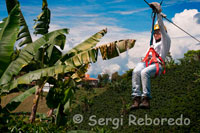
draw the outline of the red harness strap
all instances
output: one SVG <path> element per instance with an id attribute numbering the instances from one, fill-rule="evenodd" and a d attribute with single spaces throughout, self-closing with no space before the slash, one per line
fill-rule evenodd
<path id="1" fill-rule="evenodd" d="M 159 59 L 161 61 L 161 65 L 163 65 L 164 67 L 163 75 L 164 74 L 166 73 L 165 69 L 165 62 L 163 60 L 155 50 L 155 49 L 151 47 L 147 53 L 144 59 L 143 58 L 143 62 L 147 63 L 146 64 L 146 68 L 147 67 L 150 65 L 152 64 L 150 63 L 154 62 L 156 65 L 156 72 L 155 76 L 157 76 L 159 73 L 159 65 L 160 61 L 159 63 L 157 59 Z M 149 58 L 149 54 L 152 53 L 152 56 L 150 60 Z M 149 61 L 149 64 L 148 63 Z"/>

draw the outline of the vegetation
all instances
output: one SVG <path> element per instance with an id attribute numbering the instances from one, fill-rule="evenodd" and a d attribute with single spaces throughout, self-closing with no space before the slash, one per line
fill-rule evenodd
<path id="1" fill-rule="evenodd" d="M 10 100 L 4 106 L 0 105 L 0 132 L 64 132 L 72 130 L 77 130 L 72 132 L 79 132 L 78 130 L 88 130 L 96 132 L 150 132 L 165 132 L 167 131 L 172 132 L 176 131 L 185 132 L 197 132 L 200 130 L 199 105 L 200 91 L 199 87 L 200 79 L 199 63 L 200 59 L 200 51 L 190 51 L 186 53 L 184 58 L 180 59 L 180 63 L 176 65 L 170 54 L 167 63 L 167 74 L 158 78 L 152 79 L 152 94 L 153 98 L 151 102 L 152 106 L 150 110 L 137 110 L 133 112 L 129 111 L 131 100 L 130 96 L 131 92 L 131 83 L 132 69 L 127 72 L 121 76 L 114 72 L 110 83 L 109 74 L 99 75 L 99 87 L 106 86 L 107 90 L 99 96 L 95 95 L 96 91 L 90 91 L 90 87 L 86 88 L 87 95 L 80 94 L 79 98 L 75 93 L 79 88 L 77 87 L 87 71 L 89 63 L 96 63 L 99 50 L 104 60 L 112 59 L 128 49 L 134 47 L 135 41 L 131 39 L 115 41 L 96 47 L 96 45 L 107 32 L 107 29 L 103 29 L 76 46 L 63 55 L 57 47 L 64 48 L 66 37 L 69 31 L 67 28 L 54 31 L 49 33 L 48 30 L 50 22 L 50 17 L 51 13 L 48 7 L 47 1 L 43 0 L 42 12 L 35 20 L 34 33 L 43 35 L 37 40 L 33 42 L 27 25 L 20 8 L 20 3 L 16 0 L 6 0 L 8 15 L 0 24 L 0 63 L 2 64 L 0 67 L 0 103 L 3 96 L 6 96 L 15 92 L 24 91 Z M 151 118 L 178 118 L 181 114 L 186 118 L 190 119 L 190 125 L 179 126 L 179 125 L 170 126 L 166 124 L 162 125 L 144 126 L 129 126 L 128 121 L 130 113 L 134 115 L 138 118 L 143 117 L 146 113 Z M 88 126 L 89 121 L 88 117 L 94 115 L 98 118 L 119 118 L 123 119 L 123 126 L 115 127 L 114 123 L 109 123 L 103 126 L 100 125 Z M 26 98 L 30 97 L 35 92 L 31 113 L 20 109 L 20 112 L 13 112 Z M 49 117 L 43 114 L 36 113 L 39 105 L 40 96 L 45 97 L 47 107 L 50 109 Z M 80 113 L 80 109 L 85 121 L 78 125 L 73 120 L 73 116 Z M 42 90 L 46 82 L 54 85 L 46 95 L 42 95 Z M 78 99 L 80 105 L 76 105 L 74 99 Z M 92 98 L 88 95 L 94 94 Z"/>
<path id="2" fill-rule="evenodd" d="M 77 129 L 91 130 L 95 127 L 99 127 L 114 132 L 172 132 L 198 132 L 200 129 L 200 123 L 199 125 L 200 117 L 199 118 L 200 106 L 199 102 L 200 94 L 200 85 L 199 87 L 200 79 L 200 70 L 199 72 L 200 65 L 199 60 L 193 60 L 198 54 L 199 50 L 197 51 L 188 51 L 183 59 L 181 59 L 182 62 L 168 66 L 166 74 L 152 79 L 152 93 L 151 108 L 148 110 L 140 109 L 133 111 L 129 110 L 131 103 L 132 105 L 131 92 L 131 86 L 127 89 L 122 88 L 119 81 L 117 86 L 115 82 L 114 83 L 115 87 L 109 86 L 107 91 L 97 97 L 93 98 L 93 105 L 88 112 L 82 114 L 85 120 L 80 124 L 76 124 L 80 127 Z M 176 119 L 181 117 L 181 113 L 184 118 L 190 118 L 190 125 L 175 125 L 171 126 L 166 123 L 163 125 L 155 125 L 147 126 L 133 125 L 133 124 L 129 126 L 129 116 L 133 115 L 137 118 L 145 118 L 145 115 L 152 119 L 161 118 L 172 118 Z M 93 127 L 94 126 L 88 126 L 88 123 L 92 123 L 94 122 L 88 119 L 93 115 L 96 115 L 95 121 L 101 118 L 110 118 L 114 120 L 114 118 L 123 118 L 123 125 L 119 125 L 119 127 L 115 129 L 117 121 L 113 121 L 109 121 L 107 125 L 102 126 L 97 124 Z M 120 76 L 125 80 L 128 79 L 127 84 L 131 85 L 131 70 Z M 71 120 L 74 115 L 80 113 L 81 106 L 73 111 L 71 115 Z M 193 53 L 192 58 L 188 59 L 188 55 L 192 52 Z"/>
<path id="3" fill-rule="evenodd" d="M 55 122 L 58 125 L 64 125 L 66 120 L 64 117 L 71 105 L 74 94 L 77 89 L 77 86 L 84 76 L 87 71 L 89 63 L 94 63 L 97 61 L 98 51 L 100 51 L 103 59 L 106 60 L 119 56 L 119 54 L 133 47 L 136 41 L 131 39 L 117 41 L 102 45 L 98 47 L 94 47 L 107 32 L 107 29 L 104 29 L 87 39 L 70 50 L 64 55 L 56 47 L 64 48 L 65 43 L 68 32 L 67 28 L 58 30 L 48 33 L 48 30 L 50 22 L 50 11 L 46 0 L 43 0 L 42 12 L 35 21 L 36 23 L 34 27 L 35 31 L 34 34 L 40 34 L 43 36 L 33 42 L 32 41 L 29 30 L 22 13 L 20 9 L 20 3 L 16 0 L 6 0 L 6 3 L 8 11 L 8 17 L 4 19 L 0 25 L 0 52 L 1 56 L 0 63 L 3 64 L 0 68 L 0 95 L 1 97 L 10 93 L 21 90 L 22 86 L 26 85 L 26 91 L 13 99 L 4 107 L 0 106 L 0 113 L 2 113 L 9 116 L 11 112 L 17 108 L 24 100 L 35 92 L 35 97 L 33 101 L 32 111 L 30 117 L 30 121 L 32 124 L 35 120 L 39 101 L 45 83 L 49 83 L 53 85 L 46 97 L 47 102 L 47 106 L 51 109 L 50 112 L 56 109 Z M 18 40 L 22 40 L 18 44 L 14 45 Z M 83 101 L 87 102 L 87 98 Z"/>

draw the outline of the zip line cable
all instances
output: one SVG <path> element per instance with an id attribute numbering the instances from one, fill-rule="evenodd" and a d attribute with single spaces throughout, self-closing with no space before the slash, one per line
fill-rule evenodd
<path id="1" fill-rule="evenodd" d="M 178 28 L 187 34 L 194 39 L 200 43 L 200 40 L 199 40 L 195 37 L 186 31 L 176 24 L 170 20 L 166 17 L 164 17 L 167 21 L 171 23 Z M 148 2 L 145 0 L 144 0 L 145 2 L 146 3 L 150 6 Z M 162 0 L 160 4 L 160 6 L 163 2 L 163 0 Z"/>
<path id="2" fill-rule="evenodd" d="M 161 4 L 162 6 L 163 0 L 160 2 L 160 6 Z"/>
<path id="3" fill-rule="evenodd" d="M 164 18 L 178 28 L 187 34 L 194 39 L 200 43 L 200 40 L 199 40 L 189 33 L 174 23 L 170 20 L 168 18 L 164 17 Z"/>

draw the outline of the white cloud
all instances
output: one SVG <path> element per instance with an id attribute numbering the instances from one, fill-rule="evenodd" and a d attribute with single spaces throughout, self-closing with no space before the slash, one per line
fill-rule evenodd
<path id="1" fill-rule="evenodd" d="M 128 11 L 113 11 L 110 13 L 118 13 L 122 15 L 128 15 L 140 12 L 152 9 L 148 7 L 149 8 L 142 8 Z"/>
<path id="2" fill-rule="evenodd" d="M 124 0 L 112 0 L 114 1 L 106 2 L 108 4 L 120 3 L 126 1 Z"/>
<path id="3" fill-rule="evenodd" d="M 120 70 L 120 66 L 117 64 L 112 64 L 106 67 L 102 67 L 102 72 L 103 74 L 107 74 L 111 75 L 111 74 Z"/>
<path id="4" fill-rule="evenodd" d="M 57 30 L 63 28 L 62 26 L 55 24 L 51 24 L 49 25 L 50 29 L 49 27 L 49 32 L 51 32 L 55 30 Z"/>
<path id="5" fill-rule="evenodd" d="M 185 33 L 170 23 L 167 23 L 165 24 L 168 30 L 169 35 L 170 35 L 172 40 L 171 47 L 171 51 L 173 58 L 182 58 L 185 52 L 187 52 L 187 50 L 195 50 L 200 49 L 200 46 L 196 45 L 198 42 L 190 37 Z M 172 21 L 183 29 L 199 39 L 200 39 L 199 37 L 200 33 L 199 34 L 200 24 L 198 24 L 195 17 L 194 16 L 199 13 L 198 10 L 194 9 L 189 10 L 185 9 L 183 12 L 175 14 L 174 18 L 172 18 Z"/>
<path id="6" fill-rule="evenodd" d="M 127 65 L 129 69 L 131 69 L 135 67 L 135 66 L 134 62 L 129 60 Z"/>
<path id="7" fill-rule="evenodd" d="M 65 16 L 74 17 L 87 17 L 85 18 L 92 17 L 97 17 L 101 14 L 79 14 L 81 13 L 77 14 L 71 14 L 61 13 L 57 14 L 59 13 L 55 13 L 51 15 L 54 17 L 67 17 Z"/>

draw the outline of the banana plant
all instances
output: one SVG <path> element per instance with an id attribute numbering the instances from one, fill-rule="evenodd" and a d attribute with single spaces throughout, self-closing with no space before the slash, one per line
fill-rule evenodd
<path id="1" fill-rule="evenodd" d="M 20 40 L 18 44 L 16 44 L 20 47 L 26 44 L 32 43 L 32 40 L 28 27 L 23 15 L 23 14 L 19 8 L 19 11 L 20 15 L 19 13 L 20 21 L 20 31 L 18 32 L 17 41 Z M 18 4 L 19 4 L 18 0 L 6 0 L 7 11 L 9 15 L 10 13 L 14 7 Z"/>
<path id="2" fill-rule="evenodd" d="M 0 79 L 0 95 L 10 93 L 14 89 L 15 89 L 21 84 L 29 84 L 36 80 L 36 85 L 19 96 L 10 101 L 9 104 L 2 110 L 8 111 L 8 112 L 13 110 L 26 98 L 31 95 L 35 92 L 35 97 L 33 105 L 32 112 L 30 119 L 32 123 L 34 121 L 40 94 L 42 90 L 45 83 L 48 82 L 54 85 L 51 89 L 48 95 L 55 95 L 55 98 L 47 100 L 47 103 L 50 108 L 57 108 L 57 114 L 56 123 L 60 123 L 62 116 L 63 112 L 70 106 L 70 102 L 73 97 L 77 83 L 81 81 L 87 71 L 89 63 L 95 63 L 97 59 L 99 51 L 100 51 L 103 59 L 106 60 L 116 57 L 121 53 L 133 47 L 135 43 L 135 40 L 129 39 L 125 40 L 121 40 L 110 43 L 105 44 L 98 47 L 95 46 L 100 40 L 107 32 L 107 29 L 104 29 L 97 33 L 67 52 L 63 57 L 62 54 L 55 46 L 56 45 L 63 49 L 65 44 L 66 36 L 65 34 L 68 34 L 68 29 L 63 29 L 55 31 L 48 33 L 44 27 L 48 28 L 50 21 L 50 12 L 47 6 L 46 0 L 44 0 L 43 3 L 42 13 L 38 17 L 36 21 L 38 22 L 35 27 L 36 31 L 40 30 L 40 32 L 35 32 L 35 34 L 42 34 L 43 36 L 34 42 L 29 42 L 19 53 L 15 60 L 11 62 L 8 66 L 1 70 L 3 74 Z M 9 37 L 7 33 L 12 33 L 14 37 L 11 37 L 12 43 L 5 43 L 2 48 L 11 44 L 10 49 L 12 49 L 20 33 L 19 29 L 22 16 L 19 6 L 18 2 L 11 3 L 7 0 L 7 6 L 9 13 L 10 19 L 9 17 L 3 21 L 3 24 L 0 24 L 0 48 L 1 46 L 1 40 L 3 43 L 3 39 Z M 34 68 L 31 71 L 28 69 L 32 61 L 40 64 L 39 68 Z M 58 104 L 52 107 L 50 103 L 56 100 L 57 96 L 58 97 L 63 94 L 64 93 Z M 26 74 L 20 76 L 18 75 L 20 72 L 26 70 Z M 61 93 L 55 93 L 56 88 L 60 88 Z M 10 51 L 6 53 L 8 57 L 11 57 Z M 67 74 L 67 79 L 62 81 Z M 55 82 L 50 82 L 52 78 Z M 22 31 L 27 32 L 27 27 L 26 29 Z M 20 77 L 15 78 L 16 74 Z M 10 8 L 14 6 L 12 5 L 17 5 L 13 8 Z M 12 25 L 9 23 L 14 23 Z M 12 28 L 8 27 L 12 26 Z"/>
<path id="3" fill-rule="evenodd" d="M 68 33 L 68 29 L 63 29 L 59 30 L 46 34 L 42 37 L 34 42 L 28 44 L 31 44 L 29 45 L 25 45 L 25 47 L 20 51 L 18 56 L 15 59 L 15 60 L 10 63 L 10 59 L 12 54 L 14 51 L 14 45 L 17 40 L 19 40 L 19 38 L 23 38 L 23 41 L 26 41 L 27 37 L 27 32 L 29 33 L 28 29 L 20 9 L 19 2 L 15 0 L 11 1 L 7 0 L 6 2 L 9 15 L 8 18 L 7 18 L 2 21 L 4 22 L 0 24 L 0 37 L 1 35 L 0 41 L 1 53 L 1 57 L 0 61 L 3 67 L 0 68 L 1 75 L 0 81 L 0 85 L 4 85 L 10 82 L 14 79 L 16 75 L 18 75 L 23 68 L 30 64 L 30 63 L 37 54 L 39 50 L 41 47 L 50 46 L 49 50 L 47 51 L 51 51 L 53 45 L 64 45 L 65 41 L 65 35 L 63 35 Z M 13 103 L 17 101 L 21 101 L 18 99 L 24 99 L 19 97 L 10 102 Z M 23 26 L 20 31 L 19 30 L 21 26 Z M 3 91 L 3 87 L 1 87 L 1 91 Z M 10 106 L 5 107 L 10 109 Z M 25 92 L 26 97 L 28 96 Z M 51 53 L 53 52 L 49 52 L 47 53 Z M 48 55 L 51 56 L 51 54 Z M 34 87 L 37 88 L 39 87 Z"/>
<path id="4" fill-rule="evenodd" d="M 97 61 L 98 51 L 99 51 L 103 48 L 108 47 L 112 47 L 113 49 L 109 51 L 105 52 L 101 51 L 102 57 L 104 59 L 110 59 L 115 57 L 120 54 L 120 51 L 123 52 L 133 47 L 135 43 L 135 40 L 119 40 L 121 41 L 116 41 L 111 43 L 105 44 L 98 47 L 90 48 L 89 50 L 85 51 L 82 52 L 66 60 L 64 65 L 56 65 L 52 67 L 45 68 L 30 72 L 22 76 L 6 85 L 2 86 L 1 93 L 9 92 L 10 91 L 15 88 L 20 84 L 28 84 L 32 82 L 32 81 L 39 80 L 45 77 L 54 77 L 52 78 L 57 79 L 55 75 L 64 74 L 71 74 L 70 78 L 75 82 L 79 82 L 84 76 L 87 71 L 87 68 L 83 70 L 83 69 L 80 68 L 84 66 L 83 64 L 95 63 Z M 58 109 L 56 109 L 60 111 L 61 109 L 65 110 L 70 107 L 64 105 L 67 104 L 73 97 L 73 95 L 70 95 L 68 100 L 64 100 L 65 102 L 66 103 L 59 104 Z M 51 90 L 59 87 L 56 84 L 58 80 L 54 81 L 56 82 L 49 82 L 55 85 L 54 86 Z M 63 118 L 62 117 L 57 117 L 56 122 L 60 123 L 59 122 L 59 118 Z M 51 92 L 50 90 L 49 95 L 51 95 L 52 91 Z M 50 108 L 52 108 L 49 103 L 48 104 Z M 65 95 L 68 95 L 68 93 L 65 93 Z M 61 95 L 57 95 L 58 98 Z M 51 100 L 47 100 L 48 103 Z M 72 94 L 71 91 L 68 92 Z M 55 115 L 59 116 L 60 114 Z M 56 92 L 55 94 L 52 95 L 56 95 Z M 117 54 L 115 52 L 117 51 Z M 74 89 L 73 92 L 75 92 Z M 6 110 L 11 110 L 9 109 L 8 109 Z M 112 54 L 109 53 L 114 53 Z M 40 87 L 41 88 L 44 86 Z"/>

